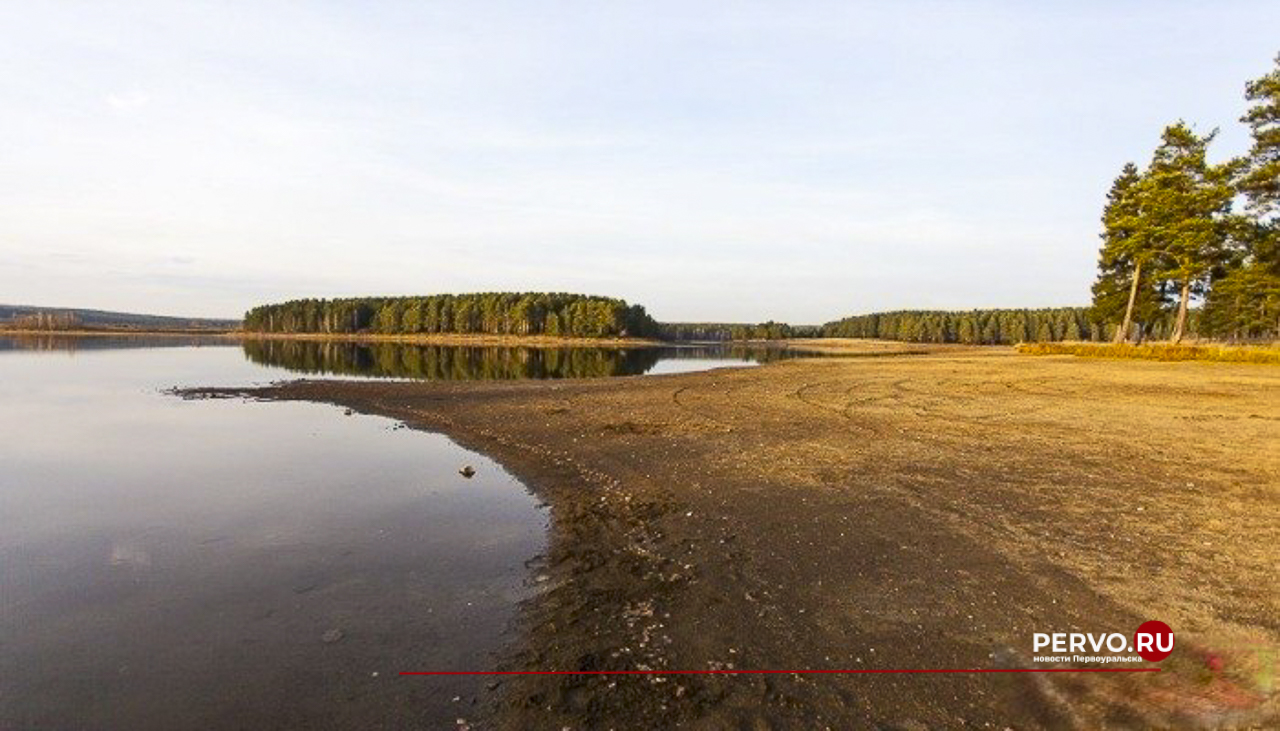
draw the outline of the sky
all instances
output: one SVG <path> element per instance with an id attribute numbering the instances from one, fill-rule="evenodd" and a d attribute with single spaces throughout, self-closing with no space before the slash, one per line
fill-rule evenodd
<path id="1" fill-rule="evenodd" d="M 1280 48 L 1280 11 L 1273 2 L 747 2 L 680 0 L 565 2 L 28 2 L 0 0 L 0 302 L 234 318 L 254 304 L 291 298 L 511 290 L 601 293 L 644 304 L 659 320 L 824 322 L 851 314 L 898 308 L 1032 307 L 1088 304 L 1104 194 L 1124 162 L 1146 162 L 1165 125 L 1182 118 L 1201 131 L 1222 128 L 1210 155 L 1221 160 L 1246 150 L 1244 83 L 1269 71 Z"/>

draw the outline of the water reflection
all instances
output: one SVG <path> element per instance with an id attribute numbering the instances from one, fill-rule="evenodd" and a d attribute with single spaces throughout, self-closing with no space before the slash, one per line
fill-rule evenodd
<path id="1" fill-rule="evenodd" d="M 596 377 L 641 374 L 651 368 L 661 357 L 658 349 L 539 348 L 492 346 L 458 346 L 295 340 L 248 340 L 243 343 L 245 356 L 257 364 L 281 367 L 298 373 L 406 378 L 432 380 L 498 380 Z"/>
<path id="2" fill-rule="evenodd" d="M 722 367 L 747 366 L 788 358 L 815 356 L 774 346 L 714 344 L 619 348 L 607 347 L 554 347 L 446 345 L 393 342 L 330 341 L 307 339 L 235 339 L 215 336 L 97 335 L 0 335 L 0 351 L 29 351 L 74 353 L 134 349 L 206 347 L 241 348 L 248 363 L 314 376 L 397 378 L 424 380 L 499 380 L 587 378 L 690 372 Z"/>
<path id="3" fill-rule="evenodd" d="M 109 350 L 139 348 L 216 346 L 231 347 L 237 343 L 225 337 L 196 335 L 114 334 L 109 335 L 39 334 L 6 335 L 0 332 L 0 351 L 23 351 L 74 352 L 84 350 Z"/>
<path id="4" fill-rule="evenodd" d="M 401 679 L 396 671 L 414 669 L 464 670 L 491 667 L 520 600 L 528 595 L 526 562 L 543 550 L 546 515 L 518 481 L 493 462 L 438 435 L 397 428 L 394 422 L 315 404 L 180 400 L 160 392 L 171 385 L 260 383 L 271 375 L 233 347 L 105 347 L 106 340 L 85 338 L 75 355 L 38 349 L 9 349 L 0 356 L 0 550 L 0 729 L 78 729 L 453 728 L 455 718 L 473 715 L 483 678 Z M 470 480 L 457 473 L 464 463 L 477 470 Z"/>
<path id="5" fill-rule="evenodd" d="M 425 345 L 420 344 L 268 339 L 243 341 L 244 353 L 252 362 L 308 374 L 438 380 L 494 380 L 584 378 L 639 375 L 656 371 L 672 372 L 754 364 L 787 356 L 784 350 L 726 346 L 611 348 L 578 347 L 552 348 L 489 346 Z"/>

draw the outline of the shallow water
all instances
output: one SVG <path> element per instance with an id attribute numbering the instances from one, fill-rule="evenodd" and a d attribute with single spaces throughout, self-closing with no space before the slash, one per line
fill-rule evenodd
<path id="1" fill-rule="evenodd" d="M 479 679 L 398 677 L 399 670 L 488 668 L 503 644 L 520 599 L 528 595 L 526 562 L 544 550 L 546 515 L 531 495 L 498 465 L 439 436 L 400 428 L 393 422 L 316 404 L 185 401 L 160 392 L 171 386 L 264 382 L 280 375 L 246 359 L 240 347 L 111 347 L 97 340 L 77 350 L 0 350 L 0 692 L 0 729 L 129 729 L 449 727 L 475 713 Z M 456 472 L 465 463 L 478 470 L 470 481 Z"/>

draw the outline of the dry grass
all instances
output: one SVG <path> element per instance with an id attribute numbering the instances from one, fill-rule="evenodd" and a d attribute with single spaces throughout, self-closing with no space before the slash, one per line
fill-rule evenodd
<path id="1" fill-rule="evenodd" d="M 964 350 L 971 350 L 975 347 L 955 344 L 919 343 L 901 341 L 852 338 L 796 338 L 792 339 L 771 341 L 758 341 L 787 347 L 794 350 L 843 355 L 891 355 L 914 354 L 937 352 L 958 352 Z"/>
<path id="2" fill-rule="evenodd" d="M 1016 346 L 1019 353 L 1030 355 L 1073 355 L 1083 357 L 1140 359 L 1164 361 L 1202 361 L 1271 364 L 1280 364 L 1280 346 L 1246 346 L 1190 345 L 1159 343 L 1137 345 L 1069 342 L 1051 343 L 1026 343 Z"/>

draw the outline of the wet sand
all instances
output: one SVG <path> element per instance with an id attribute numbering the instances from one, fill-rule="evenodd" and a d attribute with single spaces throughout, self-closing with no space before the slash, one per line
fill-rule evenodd
<path id="1" fill-rule="evenodd" d="M 1268 366 L 1108 361 L 1012 355 L 1008 350 L 944 349 L 911 357 L 792 360 L 751 368 L 655 377 L 546 382 L 413 383 L 302 381 L 249 391 L 206 391 L 202 394 L 328 402 L 439 431 L 502 462 L 552 506 L 552 540 L 533 577 L 542 592 L 524 607 L 519 640 L 503 666 L 512 669 L 858 669 L 1031 667 L 1032 632 L 1132 632 L 1143 620 L 1160 619 L 1175 628 L 1179 646 L 1157 674 L 520 676 L 494 686 L 486 728 L 1072 728 L 1215 725 L 1265 727 L 1277 719 L 1275 662 L 1280 640 L 1280 369 Z"/>

